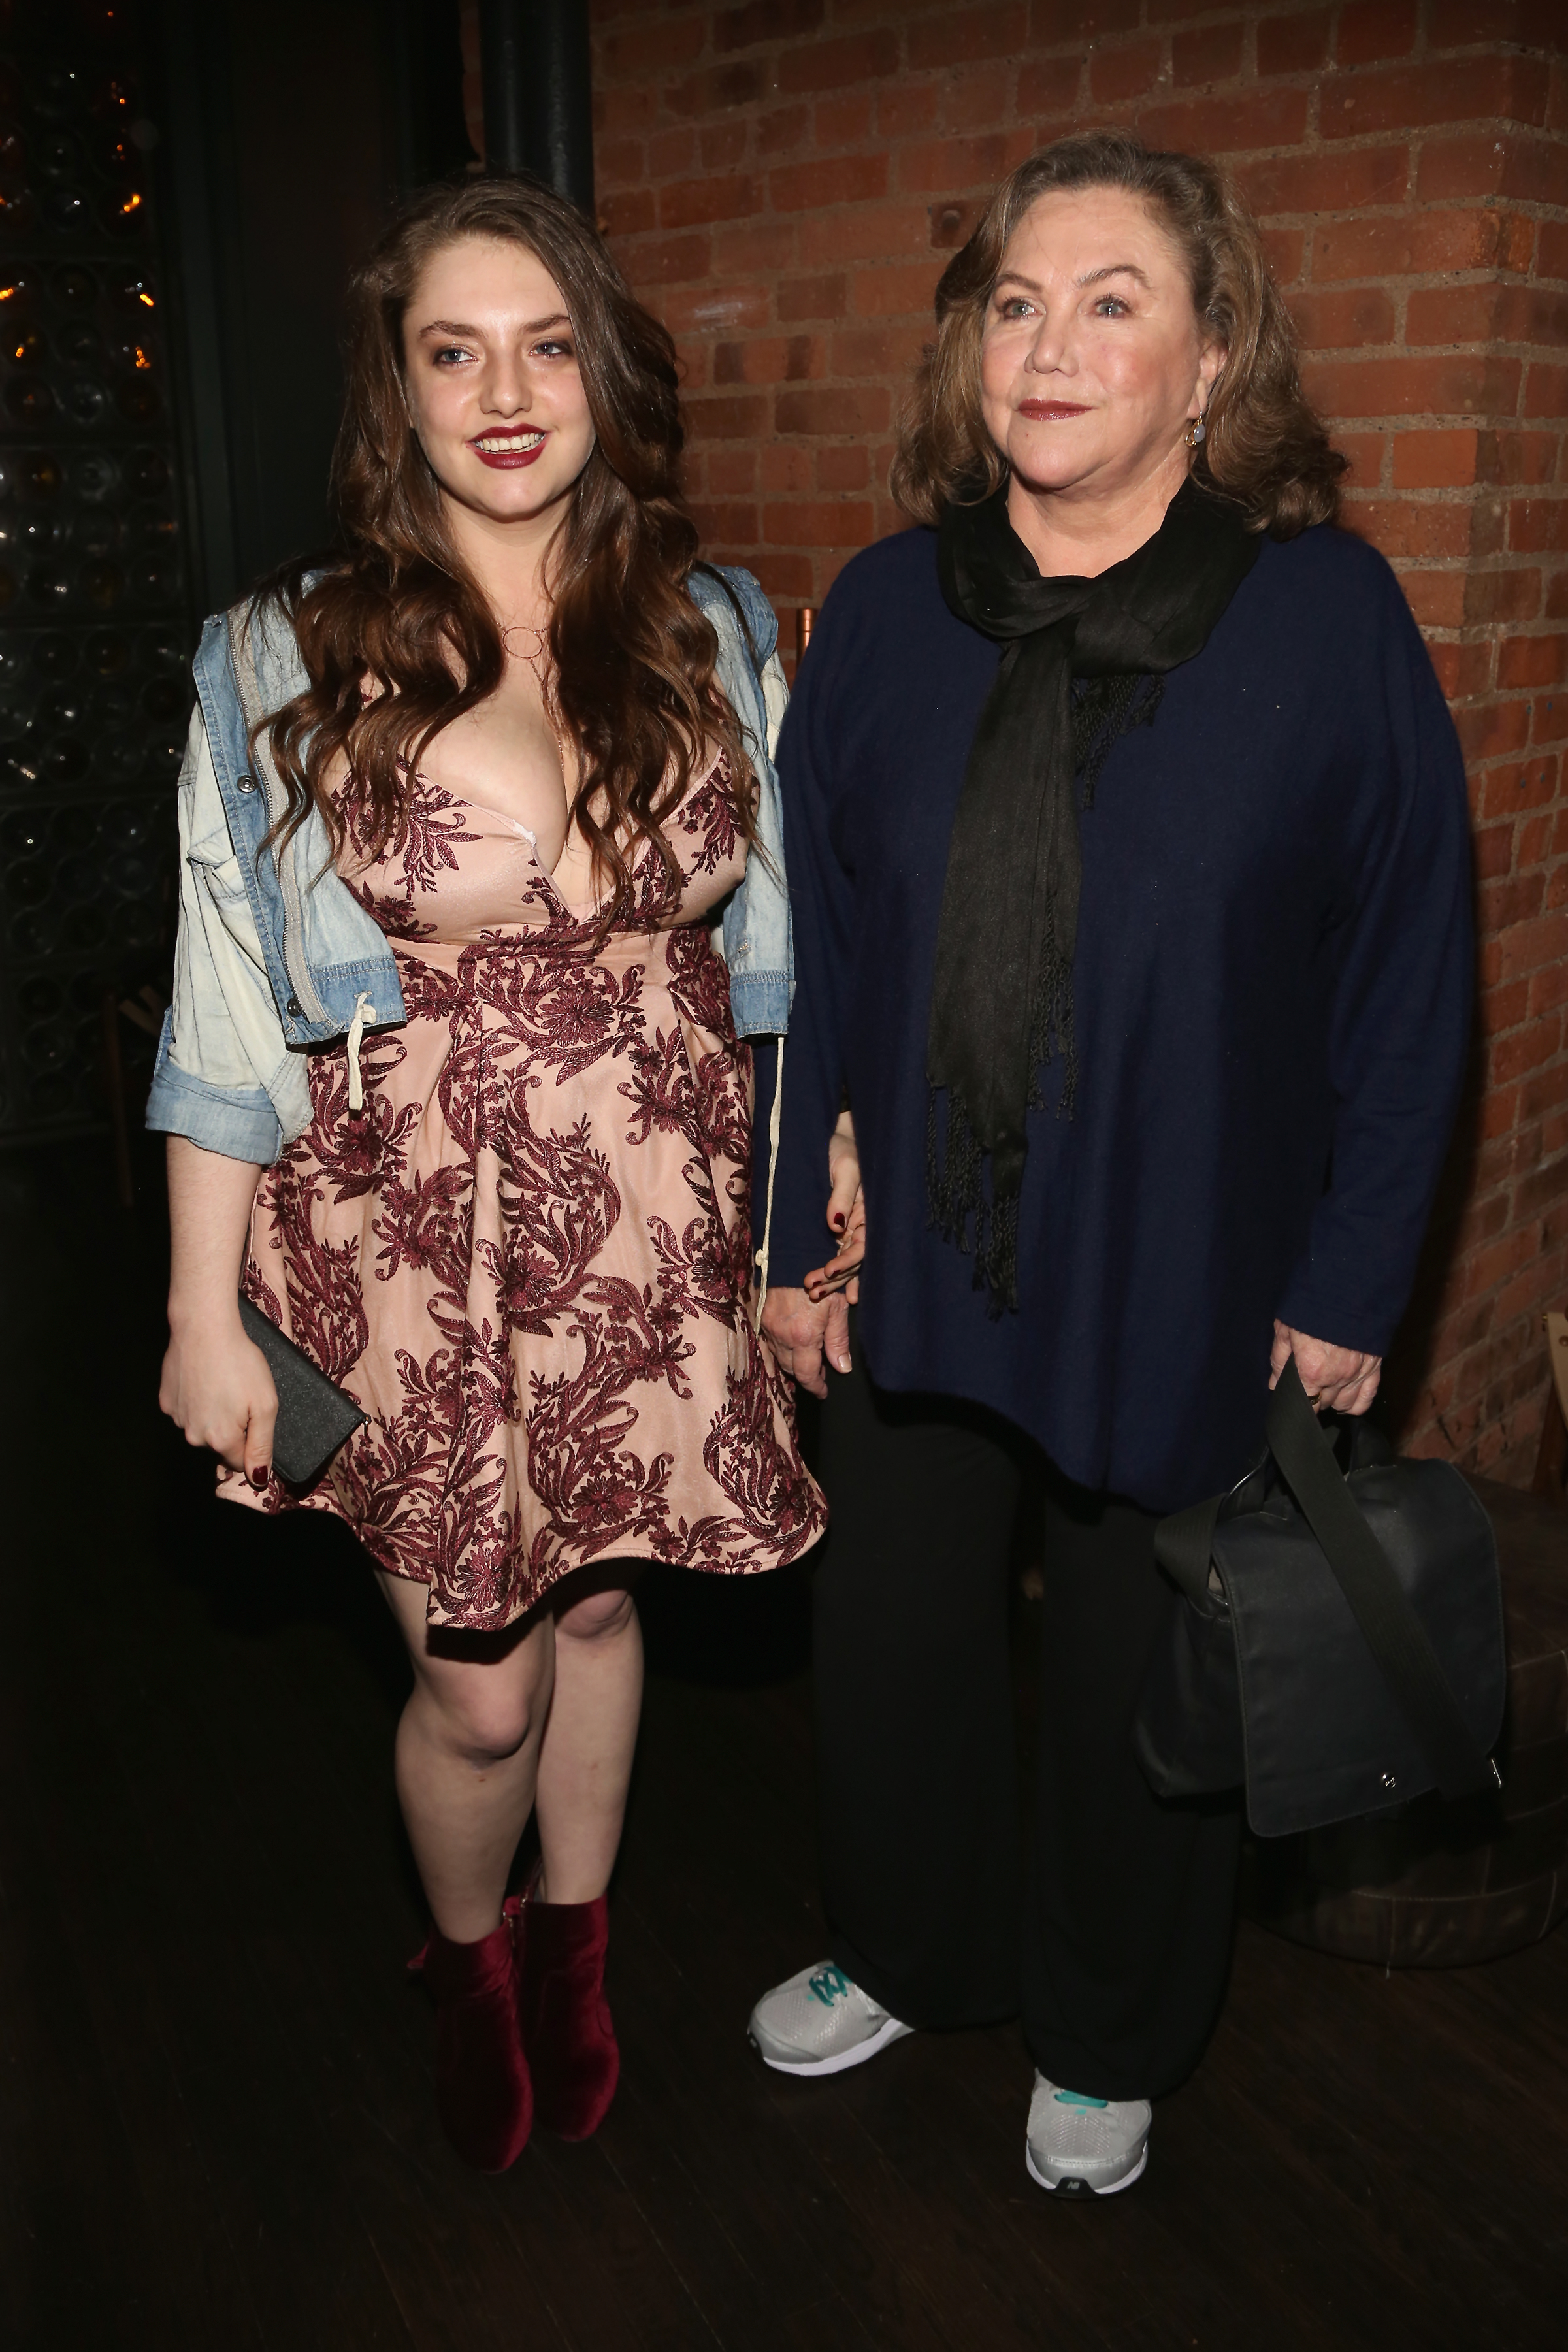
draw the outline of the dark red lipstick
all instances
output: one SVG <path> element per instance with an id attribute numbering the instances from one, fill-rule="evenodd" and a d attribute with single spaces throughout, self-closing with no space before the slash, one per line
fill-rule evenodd
<path id="1" fill-rule="evenodd" d="M 468 445 L 481 462 L 495 469 L 514 469 L 531 465 L 541 456 L 549 436 L 539 428 L 492 429 L 469 439 Z M 541 436 L 536 439 L 527 438 L 536 433 Z"/>
<path id="2" fill-rule="evenodd" d="M 1066 421 L 1088 412 L 1087 405 L 1059 402 L 1050 402 L 1039 399 L 1031 399 L 1019 404 L 1018 414 L 1034 421 Z"/>

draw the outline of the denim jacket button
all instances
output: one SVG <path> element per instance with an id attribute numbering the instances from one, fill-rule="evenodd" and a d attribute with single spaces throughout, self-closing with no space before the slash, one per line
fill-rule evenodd
<path id="1" fill-rule="evenodd" d="M 242 793 L 251 793 L 257 790 L 256 779 L 248 772 L 239 774 L 237 782 L 237 789 Z"/>
<path id="2" fill-rule="evenodd" d="M 295 995 L 290 995 L 288 1000 L 286 1009 L 289 1015 L 292 1017 L 301 1016 L 302 1009 L 300 1000 Z"/>

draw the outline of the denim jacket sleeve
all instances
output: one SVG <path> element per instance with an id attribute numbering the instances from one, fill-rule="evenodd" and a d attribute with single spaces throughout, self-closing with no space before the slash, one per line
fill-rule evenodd
<path id="1" fill-rule="evenodd" d="M 757 838 L 743 879 L 725 905 L 722 917 L 722 952 L 729 967 L 731 1008 L 736 1032 L 742 1037 L 783 1036 L 787 1031 L 794 992 L 793 934 L 786 885 L 782 801 L 773 757 L 788 697 L 776 651 L 777 620 L 757 581 L 744 571 L 694 570 L 689 588 L 718 635 L 718 681 L 742 725 L 758 782 Z"/>
<path id="2" fill-rule="evenodd" d="M 173 1000 L 164 1022 L 146 1115 L 148 1128 L 185 1136 L 205 1150 L 265 1167 L 310 1122 L 310 1097 L 304 1057 L 286 1042 L 216 773 L 200 705 L 193 714 L 179 783 L 180 913 Z"/>

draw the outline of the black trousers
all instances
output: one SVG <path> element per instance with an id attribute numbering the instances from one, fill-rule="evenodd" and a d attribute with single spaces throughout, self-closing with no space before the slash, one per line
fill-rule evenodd
<path id="1" fill-rule="evenodd" d="M 1223 1999 L 1231 1940 L 1240 1820 L 1237 1803 L 1165 1804 L 1151 1794 L 1129 1744 L 1145 1662 L 1177 1601 L 1153 1563 L 1152 1514 L 1059 1479 L 1002 1420 L 949 1399 L 884 1394 L 868 1379 L 856 1335 L 854 1372 L 832 1378 L 823 1417 L 821 1474 L 833 1521 L 814 1588 L 820 1856 L 833 1958 L 891 2013 L 918 2027 L 968 2027 L 1020 2013 L 1034 2061 L 1058 2084 L 1101 2098 L 1152 2096 L 1179 2084 L 1199 2059 Z M 1045 1484 L 1043 1644 L 1037 1785 L 1027 1843 L 1021 1839 L 1009 1653 L 1009 1565 L 1016 1516 L 1031 1465 Z"/>

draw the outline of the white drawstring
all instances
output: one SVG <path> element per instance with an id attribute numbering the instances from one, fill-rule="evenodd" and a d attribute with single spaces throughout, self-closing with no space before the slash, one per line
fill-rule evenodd
<path id="1" fill-rule="evenodd" d="M 781 1035 L 777 1041 L 778 1051 L 774 1090 L 769 1123 L 769 1171 L 765 1200 L 764 1228 L 761 1246 L 754 1254 L 759 1275 L 759 1292 L 754 1326 L 760 1334 L 768 1294 L 771 1233 L 782 1111 L 782 1087 L 784 1038 Z"/>
<path id="2" fill-rule="evenodd" d="M 360 1061 L 360 1053 L 366 1022 L 374 1023 L 377 1010 L 365 992 L 361 992 L 357 997 L 346 1040 L 348 1087 L 348 1108 L 351 1114 L 361 1112 L 363 1105 L 363 1089 Z"/>

